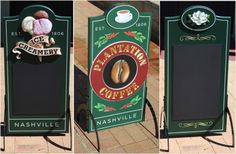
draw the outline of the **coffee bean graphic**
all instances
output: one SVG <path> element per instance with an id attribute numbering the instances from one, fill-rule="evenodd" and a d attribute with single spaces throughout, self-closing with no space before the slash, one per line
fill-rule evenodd
<path id="1" fill-rule="evenodd" d="M 126 60 L 120 59 L 122 60 L 118 60 L 117 63 L 116 61 L 112 68 L 111 73 L 111 78 L 114 83 L 117 84 L 126 82 L 130 74 L 130 69 L 129 65 Z"/>

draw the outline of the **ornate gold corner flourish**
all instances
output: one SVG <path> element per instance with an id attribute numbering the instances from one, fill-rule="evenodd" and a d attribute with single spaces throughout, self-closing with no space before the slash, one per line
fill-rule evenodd
<path id="1" fill-rule="evenodd" d="M 180 41 L 195 41 L 210 40 L 216 40 L 216 36 L 214 35 L 213 35 L 200 36 L 200 34 L 199 34 L 198 34 L 195 36 L 184 35 L 180 36 L 179 40 L 180 38 Z"/>
<path id="2" fill-rule="evenodd" d="M 177 125 L 181 128 L 186 128 L 191 127 L 198 128 L 200 126 L 204 127 L 208 127 L 212 125 L 213 123 L 213 121 L 209 121 L 205 122 L 190 122 L 180 123 Z"/>

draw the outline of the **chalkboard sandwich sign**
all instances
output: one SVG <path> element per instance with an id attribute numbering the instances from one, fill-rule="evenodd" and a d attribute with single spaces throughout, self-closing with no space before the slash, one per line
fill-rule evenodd
<path id="1" fill-rule="evenodd" d="M 124 4 L 120 4 L 115 6 L 101 16 L 89 18 L 89 85 L 88 92 L 89 90 L 88 108 L 94 118 L 97 130 L 105 129 L 128 124 L 142 121 L 144 118 L 144 113 L 146 94 L 146 80 L 149 62 L 148 58 L 150 35 L 151 17 L 151 13 L 141 13 L 133 6 Z M 92 118 L 90 117 L 87 122 L 87 131 L 95 131 L 95 127 Z M 80 106 L 78 108 L 80 111 Z"/>
<path id="2" fill-rule="evenodd" d="M 64 133 L 68 132 L 68 124 L 69 118 L 68 114 L 69 110 L 69 70 L 70 44 L 70 17 L 64 17 L 55 15 L 53 11 L 45 6 L 37 5 L 33 5 L 23 9 L 19 16 L 4 17 L 5 37 L 5 77 L 6 81 L 5 110 L 7 134 L 20 134 L 24 135 L 29 134 L 39 134 L 60 133 Z"/>
<path id="3" fill-rule="evenodd" d="M 165 102 L 166 124 L 168 131 L 168 135 L 172 136 L 189 135 L 201 135 L 213 132 L 224 132 L 226 128 L 227 90 L 227 81 L 228 63 L 230 28 L 230 17 L 217 16 L 213 10 L 204 6 L 196 5 L 198 6 L 192 6 L 183 11 L 182 15 L 178 16 L 170 17 L 165 18 L 165 79 Z"/>

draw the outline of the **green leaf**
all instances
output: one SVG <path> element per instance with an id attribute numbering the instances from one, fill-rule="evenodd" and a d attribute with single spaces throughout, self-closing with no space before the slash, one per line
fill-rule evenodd
<path id="1" fill-rule="evenodd" d="M 97 109 L 100 107 L 97 105 L 93 106 Z"/>
<path id="2" fill-rule="evenodd" d="M 135 98 L 132 99 L 136 100 L 140 97 L 139 96 L 138 94 Z"/>
<path id="3" fill-rule="evenodd" d="M 103 104 L 102 105 L 101 103 L 101 107 L 104 108 L 107 106 Z"/>
<path id="4" fill-rule="evenodd" d="M 136 99 L 134 98 L 130 101 L 132 103 L 136 102 Z"/>
<path id="5" fill-rule="evenodd" d="M 135 37 L 136 40 L 140 42 L 143 42 L 141 38 L 139 37 Z"/>
<path id="6" fill-rule="evenodd" d="M 96 104 L 98 105 L 93 106 L 97 109 L 99 109 L 103 108 L 103 104 L 99 103 Z"/>
<path id="7" fill-rule="evenodd" d="M 101 47 L 102 43 L 101 45 L 102 42 L 100 42 L 99 41 L 98 48 Z"/>
<path id="8" fill-rule="evenodd" d="M 99 40 L 106 38 L 105 36 L 101 36 L 100 38 L 99 36 Z"/>
<path id="9" fill-rule="evenodd" d="M 134 105 L 138 104 L 138 101 L 133 101 L 132 104 Z"/>
<path id="10" fill-rule="evenodd" d="M 137 33 L 137 31 L 132 31 L 132 33 Z"/>
<path id="11" fill-rule="evenodd" d="M 104 37 L 107 36 L 111 35 L 111 33 L 107 34 L 106 33 Z"/>
<path id="12" fill-rule="evenodd" d="M 101 108 L 102 109 L 97 110 L 101 112 L 105 110 Z"/>
<path id="13" fill-rule="evenodd" d="M 134 39 L 139 41 L 139 37 L 135 36 Z"/>
<path id="14" fill-rule="evenodd" d="M 141 39 L 146 39 L 146 37 L 144 36 L 140 36 Z"/>
<path id="15" fill-rule="evenodd" d="M 142 36 L 142 33 L 140 32 L 137 33 L 138 36 Z"/>
<path id="16" fill-rule="evenodd" d="M 127 108 L 129 108 L 133 106 L 134 105 L 128 105 Z"/>
<path id="17" fill-rule="evenodd" d="M 139 97 L 139 95 L 138 95 L 130 101 L 133 105 L 135 105 L 139 103 L 139 101 L 143 98 Z"/>
<path id="18" fill-rule="evenodd" d="M 105 38 L 102 42 L 102 44 L 104 44 L 109 41 L 106 39 Z"/>
<path id="19" fill-rule="evenodd" d="M 142 99 L 140 98 L 136 101 L 138 102 Z"/>

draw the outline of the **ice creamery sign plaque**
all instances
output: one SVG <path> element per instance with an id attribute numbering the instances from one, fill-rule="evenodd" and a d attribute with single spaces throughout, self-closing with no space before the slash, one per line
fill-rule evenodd
<path id="1" fill-rule="evenodd" d="M 68 131 L 69 92 L 68 87 L 69 72 L 70 26 L 70 17 L 64 17 L 55 15 L 53 11 L 45 6 L 37 5 L 33 5 L 22 10 L 19 16 L 4 17 L 4 25 L 5 29 L 4 33 L 5 37 L 5 67 L 6 91 L 5 100 L 6 110 L 5 117 L 6 115 L 7 134 L 34 134 L 57 133 L 64 133 Z"/>
<path id="2" fill-rule="evenodd" d="M 97 129 L 99 130 L 127 124 L 141 121 L 143 120 L 146 94 L 146 80 L 148 68 L 148 56 L 150 35 L 151 17 L 150 13 L 140 13 L 135 7 L 128 5 L 122 4 L 114 7 L 103 16 L 93 17 L 89 18 L 89 69 L 90 67 L 89 74 L 90 85 L 89 96 L 89 107 L 94 117 Z M 89 119 L 88 130 L 90 131 L 94 131 L 94 126 L 91 118 Z"/>

